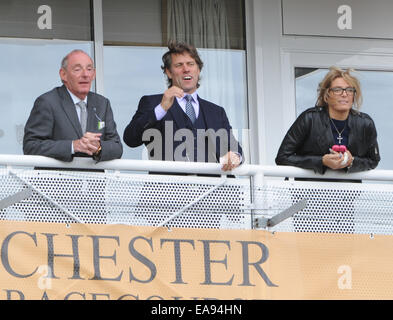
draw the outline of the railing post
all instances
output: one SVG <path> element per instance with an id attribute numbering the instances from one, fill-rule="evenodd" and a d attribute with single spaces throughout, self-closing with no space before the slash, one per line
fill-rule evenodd
<path id="1" fill-rule="evenodd" d="M 255 229 L 255 226 L 254 221 L 256 217 L 257 211 L 264 207 L 263 201 L 261 201 L 259 189 L 263 187 L 265 183 L 265 179 L 264 172 L 262 171 L 258 172 L 252 176 L 251 181 L 251 189 L 252 187 L 251 194 L 252 198 L 251 201 L 252 205 L 251 212 L 251 229 Z"/>

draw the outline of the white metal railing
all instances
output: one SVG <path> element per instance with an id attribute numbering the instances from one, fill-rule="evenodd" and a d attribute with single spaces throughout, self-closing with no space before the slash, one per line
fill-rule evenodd
<path id="1" fill-rule="evenodd" d="M 120 159 L 96 163 L 95 161 L 89 158 L 76 158 L 71 162 L 64 162 L 54 159 L 42 156 L 10 155 L 4 154 L 0 156 L 0 165 L 9 166 L 43 167 L 83 169 L 97 169 L 108 170 L 131 171 L 141 171 L 198 174 L 216 174 L 220 175 L 225 174 L 221 169 L 220 164 L 212 163 L 204 163 L 172 161 L 138 160 Z M 236 176 L 251 176 L 274 177 L 290 177 L 324 179 L 336 179 L 386 181 L 393 181 L 393 170 L 373 170 L 355 173 L 346 173 L 329 170 L 323 175 L 314 173 L 313 171 L 289 166 L 270 166 L 243 164 L 230 173 Z"/>
<path id="2" fill-rule="evenodd" d="M 142 160 L 115 160 L 97 163 L 89 158 L 77 158 L 68 163 L 41 156 L 0 155 L 0 219 L 70 223 L 98 223 L 184 227 L 236 229 L 248 229 L 252 227 L 268 227 L 275 231 L 294 231 L 393 234 L 393 171 L 379 170 L 347 174 L 340 172 L 329 171 L 324 175 L 319 175 L 309 170 L 286 166 L 241 165 L 230 173 L 247 179 L 230 179 L 221 169 L 220 164 Z M 212 177 L 140 174 L 140 172 L 184 173 L 193 174 L 215 174 L 220 178 Z M 282 177 L 314 178 L 314 181 L 286 180 Z M 33 167 L 76 169 L 76 170 L 32 170 Z M 77 169 L 100 169 L 104 172 L 85 172 Z M 344 183 L 330 182 L 324 179 L 351 180 Z M 285 218 L 276 225 L 271 225 L 281 216 Z M 299 203 L 307 207 L 296 209 Z M 360 179 L 364 183 L 352 183 Z M 291 208 L 296 210 L 296 216 Z"/>

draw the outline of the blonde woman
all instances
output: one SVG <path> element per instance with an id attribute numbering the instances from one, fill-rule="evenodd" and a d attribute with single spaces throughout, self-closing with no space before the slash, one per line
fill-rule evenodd
<path id="1" fill-rule="evenodd" d="M 313 170 L 317 173 L 324 174 L 327 168 L 349 172 L 355 172 L 373 169 L 377 166 L 380 160 L 376 129 L 373 121 L 370 116 L 359 111 L 362 101 L 362 95 L 359 81 L 351 74 L 351 70 L 342 70 L 336 67 L 332 67 L 319 85 L 319 92 L 316 106 L 305 111 L 298 117 L 286 134 L 279 149 L 276 159 L 276 165 L 289 165 Z"/>

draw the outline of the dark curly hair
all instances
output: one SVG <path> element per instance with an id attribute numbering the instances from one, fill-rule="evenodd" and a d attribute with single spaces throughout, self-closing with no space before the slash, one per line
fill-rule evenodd
<path id="1" fill-rule="evenodd" d="M 164 54 L 162 58 L 163 64 L 161 67 L 162 71 L 163 69 L 164 74 L 166 74 L 166 70 L 170 70 L 172 63 L 172 54 L 182 54 L 187 53 L 194 59 L 198 66 L 200 71 L 201 71 L 203 67 L 203 63 L 195 47 L 191 45 L 184 43 L 185 42 L 170 41 L 168 44 L 168 48 L 169 50 Z M 168 88 L 172 86 L 172 80 L 167 77 Z M 198 81 L 197 87 L 199 87 L 199 83 Z"/>

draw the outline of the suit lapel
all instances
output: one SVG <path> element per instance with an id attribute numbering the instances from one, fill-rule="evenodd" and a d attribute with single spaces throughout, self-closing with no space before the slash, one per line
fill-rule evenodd
<path id="1" fill-rule="evenodd" d="M 220 128 L 217 128 L 220 124 L 215 116 L 215 113 L 211 110 L 208 102 L 202 99 L 198 95 L 199 106 L 200 110 L 199 112 L 199 116 L 203 115 L 207 128 L 211 128 L 217 130 Z M 178 103 L 176 98 L 173 105 L 168 111 L 167 117 L 164 117 L 165 120 L 171 120 L 173 119 L 176 125 L 174 128 L 176 130 L 180 128 L 185 128 L 187 124 L 184 112 Z"/>
<path id="2" fill-rule="evenodd" d="M 97 112 L 97 108 L 99 107 L 96 102 L 96 100 L 94 96 L 91 92 L 89 92 L 87 100 L 87 110 L 88 114 L 87 121 L 87 131 L 92 132 L 97 132 L 98 128 L 98 120 L 95 116 Z"/>
<path id="3" fill-rule="evenodd" d="M 211 108 L 208 101 L 201 99 L 198 95 L 199 107 L 199 117 L 202 116 L 206 125 L 207 139 L 207 147 L 205 150 L 207 153 L 207 162 L 219 162 L 219 152 L 220 144 L 217 144 L 215 140 L 216 139 L 214 134 L 212 135 L 209 129 L 213 129 L 215 131 L 219 130 L 220 123 L 217 119 L 216 114 Z"/>
<path id="4" fill-rule="evenodd" d="M 209 103 L 198 96 L 199 106 L 200 109 L 199 116 L 202 114 L 204 118 L 204 120 L 206 124 L 206 129 L 211 128 L 215 130 L 220 129 L 216 127 L 220 124 L 215 116 L 215 112 L 212 112 L 210 109 Z"/>
<path id="5" fill-rule="evenodd" d="M 61 105 L 65 113 L 72 125 L 72 126 L 80 137 L 82 137 L 83 136 L 81 127 L 76 110 L 75 106 L 65 86 L 64 85 L 60 88 L 61 90 Z"/>
<path id="6" fill-rule="evenodd" d="M 167 118 L 172 118 L 174 121 L 176 125 L 177 126 L 174 126 L 174 130 L 176 130 L 175 128 L 184 128 L 186 127 L 186 123 L 184 115 L 184 112 L 180 106 L 177 101 L 177 99 L 174 99 L 174 103 L 170 109 L 169 108 L 168 112 L 170 115 L 171 116 Z"/>

